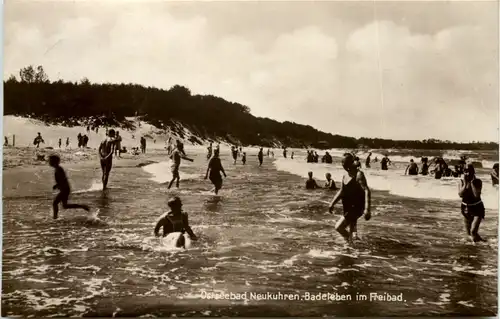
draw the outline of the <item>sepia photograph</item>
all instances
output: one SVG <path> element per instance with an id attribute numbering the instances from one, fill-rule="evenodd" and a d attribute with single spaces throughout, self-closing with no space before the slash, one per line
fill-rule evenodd
<path id="1" fill-rule="evenodd" d="M 499 1 L 222 1 L 4 0 L 3 7 L 3 142 L 1 317 L 425 317 L 458 316 L 496 317 L 498 312 L 499 122 Z"/>

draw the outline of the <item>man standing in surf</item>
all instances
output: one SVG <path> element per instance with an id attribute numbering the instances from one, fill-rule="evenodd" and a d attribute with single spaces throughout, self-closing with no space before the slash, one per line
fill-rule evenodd
<path id="1" fill-rule="evenodd" d="M 467 234 L 473 242 L 484 241 L 478 234 L 479 227 L 485 216 L 485 208 L 481 199 L 482 181 L 475 177 L 475 169 L 472 164 L 468 164 L 464 169 L 464 177 L 460 181 L 458 185 L 458 194 L 462 199 L 461 212 L 464 217 L 464 221 Z"/>
<path id="2" fill-rule="evenodd" d="M 112 168 L 112 164 L 113 154 L 115 150 L 115 132 L 112 128 L 108 132 L 107 136 L 101 143 L 99 147 L 99 151 L 100 161 L 102 172 L 102 177 L 103 189 L 104 191 L 107 187 L 110 172 Z"/>
<path id="3" fill-rule="evenodd" d="M 221 163 L 219 156 L 219 151 L 215 150 L 213 156 L 210 160 L 208 166 L 205 178 L 209 177 L 211 181 L 215 188 L 214 190 L 215 194 L 216 195 L 217 195 L 222 186 L 222 177 L 220 173 L 222 172 L 225 178 L 227 176 Z"/>
<path id="4" fill-rule="evenodd" d="M 371 192 L 367 185 L 367 181 L 363 172 L 359 170 L 352 154 L 346 152 L 342 161 L 342 166 L 348 173 L 343 176 L 340 189 L 335 196 L 329 208 L 329 212 L 333 214 L 333 209 L 336 203 L 340 200 L 342 200 L 343 208 L 343 215 L 336 224 L 335 228 L 343 237 L 348 243 L 357 238 L 357 219 L 364 215 L 365 219 L 368 220 L 371 218 L 370 207 L 371 209 Z M 345 229 L 349 226 L 349 232 Z"/>
<path id="5" fill-rule="evenodd" d="M 259 166 L 262 166 L 263 160 L 263 148 L 261 147 L 258 154 Z"/>
<path id="6" fill-rule="evenodd" d="M 176 185 L 177 189 L 179 187 L 180 177 L 179 171 L 181 160 L 182 159 L 184 159 L 193 162 L 193 159 L 187 157 L 184 151 L 184 149 L 183 145 L 181 141 L 177 140 L 177 144 L 170 158 L 173 162 L 171 167 L 172 175 L 172 179 L 169 184 L 168 189 L 170 189 L 175 181 L 176 181 Z"/>

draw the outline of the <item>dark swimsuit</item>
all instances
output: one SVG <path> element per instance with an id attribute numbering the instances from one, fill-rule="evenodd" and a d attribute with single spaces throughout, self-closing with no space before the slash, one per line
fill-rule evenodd
<path id="1" fill-rule="evenodd" d="M 363 215 L 365 207 L 365 192 L 361 186 L 356 180 L 356 177 L 354 177 L 346 185 L 342 179 L 343 187 L 343 195 L 342 199 L 344 214 L 344 218 L 347 220 L 354 221 Z"/>
<path id="2" fill-rule="evenodd" d="M 461 212 L 464 217 L 471 219 L 476 216 L 485 219 L 485 208 L 483 203 L 480 197 L 475 199 L 471 186 L 465 189 L 462 197 Z"/>
<path id="3" fill-rule="evenodd" d="M 418 175 L 418 167 L 417 165 L 413 163 L 412 165 L 411 163 L 408 171 L 409 176 L 410 175 Z"/>
<path id="4" fill-rule="evenodd" d="M 219 188 L 222 186 L 222 178 L 220 174 L 221 168 L 221 164 L 220 159 L 212 158 L 210 161 L 209 165 L 210 169 L 209 178 L 213 185 Z"/>

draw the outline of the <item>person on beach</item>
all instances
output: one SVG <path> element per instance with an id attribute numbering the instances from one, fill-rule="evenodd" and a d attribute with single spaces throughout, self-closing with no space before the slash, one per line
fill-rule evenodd
<path id="1" fill-rule="evenodd" d="M 62 140 L 63 139 L 59 138 L 58 143 L 59 148 L 61 148 L 62 144 Z"/>
<path id="2" fill-rule="evenodd" d="M 283 147 L 283 157 L 286 158 L 287 158 L 287 151 L 286 147 Z"/>
<path id="3" fill-rule="evenodd" d="M 418 167 L 416 163 L 415 163 L 413 159 L 412 160 L 411 158 L 410 163 L 407 167 L 405 171 L 405 175 L 418 175 Z"/>
<path id="4" fill-rule="evenodd" d="M 475 176 L 475 169 L 472 164 L 467 164 L 464 170 L 464 174 L 463 179 L 461 179 L 458 185 L 458 194 L 462 200 L 461 207 L 461 212 L 464 217 L 464 221 L 467 234 L 474 243 L 483 240 L 479 235 L 478 232 L 481 222 L 485 217 L 485 208 L 481 199 L 482 181 Z"/>
<path id="5" fill-rule="evenodd" d="M 82 137 L 83 143 L 83 147 L 86 148 L 87 148 L 87 146 L 89 139 L 87 135 L 85 135 Z"/>
<path id="6" fill-rule="evenodd" d="M 340 200 L 342 200 L 343 208 L 343 215 L 336 224 L 335 228 L 343 237 L 347 242 L 351 242 L 353 239 L 357 239 L 357 221 L 363 214 L 367 221 L 371 218 L 370 208 L 371 210 L 371 193 L 366 180 L 364 173 L 357 168 L 352 154 L 346 152 L 342 161 L 342 165 L 347 173 L 343 176 L 340 189 L 335 196 L 329 208 L 329 212 L 333 214 L 333 209 L 336 203 Z M 349 232 L 345 229 L 349 226 Z"/>
<path id="7" fill-rule="evenodd" d="M 263 148 L 261 147 L 258 154 L 259 166 L 262 166 L 263 160 Z"/>
<path id="8" fill-rule="evenodd" d="M 82 144 L 82 135 L 80 132 L 77 136 L 78 146 L 78 148 L 81 148 Z"/>
<path id="9" fill-rule="evenodd" d="M 242 155 L 242 162 L 245 166 L 246 162 L 246 152 L 243 152 Z"/>
<path id="10" fill-rule="evenodd" d="M 308 176 L 309 176 L 308 180 L 306 182 L 306 186 L 305 184 L 306 189 L 311 190 L 315 189 L 320 188 L 317 184 L 315 180 L 313 178 L 313 172 L 309 171 L 311 172 L 308 172 Z"/>
<path id="11" fill-rule="evenodd" d="M 227 176 L 221 163 L 219 156 L 219 152 L 216 150 L 213 155 L 208 164 L 205 179 L 209 178 L 215 188 L 214 189 L 215 195 L 217 195 L 219 190 L 222 188 L 222 177 L 220 173 L 222 172 L 225 178 L 227 177 Z"/>
<path id="12" fill-rule="evenodd" d="M 207 148 L 207 160 L 209 160 L 212 156 L 212 142 L 210 142 L 209 146 Z"/>
<path id="13" fill-rule="evenodd" d="M 38 147 L 39 149 L 40 143 L 44 143 L 45 145 L 45 143 L 42 137 L 40 132 L 39 131 L 37 137 L 35 137 L 33 144 L 36 145 L 37 149 Z"/>
<path id="14" fill-rule="evenodd" d="M 55 179 L 56 183 L 53 187 L 53 191 L 57 189 L 60 191 L 56 196 L 53 202 L 53 218 L 56 219 L 58 218 L 59 207 L 59 203 L 62 203 L 64 209 L 81 209 L 89 211 L 89 206 L 85 205 L 75 204 L 69 204 L 68 201 L 71 190 L 66 174 L 64 170 L 60 165 L 60 157 L 56 155 L 50 155 L 49 158 L 49 165 L 55 169 Z"/>
<path id="15" fill-rule="evenodd" d="M 111 171 L 112 167 L 112 163 L 113 155 L 115 151 L 115 132 L 112 128 L 108 132 L 108 136 L 102 141 L 99 147 L 99 151 L 100 161 L 102 172 L 102 176 L 103 190 L 107 189 L 107 184 L 109 179 L 109 175 Z"/>
<path id="16" fill-rule="evenodd" d="M 121 144 L 122 138 L 119 134 L 119 131 L 116 131 L 115 142 L 115 155 L 116 155 L 121 158 L 121 152 L 120 152 L 122 148 L 121 149 Z"/>
<path id="17" fill-rule="evenodd" d="M 66 148 L 68 148 L 70 143 L 69 138 L 70 137 L 67 137 L 66 142 Z"/>
<path id="18" fill-rule="evenodd" d="M 4 138 L 4 146 L 8 146 L 8 138 L 6 135 Z"/>
<path id="19" fill-rule="evenodd" d="M 292 151 L 291 155 L 291 159 L 294 159 L 294 152 Z"/>
<path id="20" fill-rule="evenodd" d="M 495 163 L 491 172 L 492 184 L 495 185 L 499 185 L 499 163 Z"/>
<path id="21" fill-rule="evenodd" d="M 198 239 L 192 230 L 189 224 L 188 218 L 188 214 L 182 211 L 182 202 L 180 198 L 176 196 L 170 199 L 167 204 L 169 205 L 170 211 L 161 216 L 158 220 L 156 224 L 154 229 L 154 233 L 155 237 L 160 237 L 160 228 L 163 228 L 163 232 L 162 236 L 166 237 L 169 233 L 180 232 L 183 234 L 187 232 L 191 240 L 196 240 Z M 179 242 L 177 242 L 177 247 L 184 247 L 185 243 L 184 236 L 181 236 Z"/>
<path id="22" fill-rule="evenodd" d="M 337 189 L 336 185 L 334 181 L 331 177 L 331 175 L 330 173 L 326 173 L 325 175 L 326 179 L 325 188 L 329 190 L 337 190 Z"/>
<path id="23" fill-rule="evenodd" d="M 324 163 L 331 164 L 333 163 L 333 159 L 331 155 L 330 155 L 328 151 L 327 151 L 324 156 L 323 159 L 324 157 Z"/>
<path id="24" fill-rule="evenodd" d="M 176 186 L 178 189 L 180 180 L 179 170 L 181 162 L 181 159 L 184 159 L 193 162 L 193 159 L 187 157 L 184 151 L 184 147 L 181 141 L 177 139 L 177 144 L 170 158 L 173 162 L 173 163 L 171 167 L 172 175 L 172 179 L 169 184 L 168 189 L 170 189 L 175 181 L 176 181 Z"/>
<path id="25" fill-rule="evenodd" d="M 238 150 L 236 146 L 232 146 L 231 149 L 232 155 L 234 162 L 235 165 L 237 160 L 238 154 Z"/>
<path id="26" fill-rule="evenodd" d="M 370 168 L 370 165 L 372 152 L 369 152 L 369 153 L 365 161 L 365 166 L 366 168 Z"/>
<path id="27" fill-rule="evenodd" d="M 392 163 L 391 162 L 387 155 L 384 155 L 383 159 L 382 157 L 380 164 L 381 162 L 381 169 L 384 170 L 388 170 L 388 164 Z"/>

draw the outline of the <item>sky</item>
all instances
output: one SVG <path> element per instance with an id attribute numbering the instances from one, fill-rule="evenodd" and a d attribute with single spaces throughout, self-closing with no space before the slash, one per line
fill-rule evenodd
<path id="1" fill-rule="evenodd" d="M 498 4 L 493 1 L 320 1 L 226 2 L 104 1 L 8 1 L 4 2 L 4 79 L 30 64 L 43 66 L 51 80 L 61 79 L 75 81 L 87 78 L 92 82 L 135 83 L 167 89 L 177 84 L 188 87 L 193 94 L 210 94 L 249 106 L 252 115 L 309 125 L 326 132 L 356 137 L 372 137 L 398 139 L 423 139 L 434 138 L 456 141 L 498 141 L 499 112 L 498 35 Z"/>

